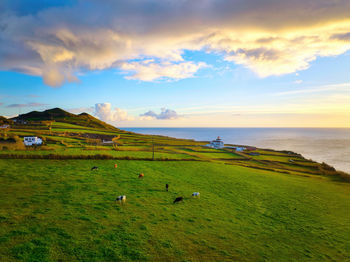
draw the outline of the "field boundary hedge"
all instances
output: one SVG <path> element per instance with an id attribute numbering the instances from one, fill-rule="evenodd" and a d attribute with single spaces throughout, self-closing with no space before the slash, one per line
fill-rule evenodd
<path id="1" fill-rule="evenodd" d="M 64 155 L 52 154 L 40 155 L 36 155 L 10 154 L 0 154 L 0 159 L 40 159 L 63 160 L 68 160 L 72 159 L 76 160 L 80 159 L 85 160 L 136 160 L 149 161 L 153 161 L 153 159 L 152 158 L 130 157 L 131 156 L 116 157 L 109 155 L 105 154 L 87 155 Z M 203 160 L 188 158 L 184 159 L 178 158 L 180 159 L 166 158 L 155 158 L 154 161 L 201 161 Z"/>

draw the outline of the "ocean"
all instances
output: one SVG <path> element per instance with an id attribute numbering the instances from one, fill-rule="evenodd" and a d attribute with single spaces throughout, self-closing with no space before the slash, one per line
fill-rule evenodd
<path id="1" fill-rule="evenodd" d="M 200 141 L 209 141 L 215 139 L 218 135 L 222 138 L 224 142 L 230 144 L 247 145 L 278 150 L 289 150 L 301 154 L 306 158 L 321 162 L 325 162 L 339 170 L 350 173 L 350 128 L 122 128 L 125 130 L 145 134 L 151 134 L 168 136 L 180 138 L 194 139 Z"/>

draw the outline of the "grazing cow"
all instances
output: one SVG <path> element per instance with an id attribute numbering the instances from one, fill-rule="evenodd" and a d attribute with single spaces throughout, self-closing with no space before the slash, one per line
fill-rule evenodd
<path id="1" fill-rule="evenodd" d="M 144 176 L 143 172 L 142 174 L 141 172 L 138 177 L 139 178 L 143 178 Z"/>
<path id="2" fill-rule="evenodd" d="M 182 197 L 177 197 L 174 201 L 173 203 L 175 204 L 175 203 L 183 201 L 184 198 Z"/>
<path id="3" fill-rule="evenodd" d="M 166 191 L 168 191 L 169 186 L 170 185 L 166 184 Z"/>
<path id="4" fill-rule="evenodd" d="M 114 168 L 117 168 L 117 164 L 116 165 L 115 163 Z"/>
<path id="5" fill-rule="evenodd" d="M 118 196 L 115 201 L 116 202 L 122 204 L 124 204 L 126 201 L 126 195 L 120 195 L 122 196 Z"/>
<path id="6" fill-rule="evenodd" d="M 98 167 L 97 166 L 93 166 L 91 169 L 91 171 L 94 170 L 98 170 Z"/>
<path id="7" fill-rule="evenodd" d="M 200 193 L 198 192 L 194 192 L 193 194 L 192 192 L 192 197 L 196 197 L 200 198 Z"/>

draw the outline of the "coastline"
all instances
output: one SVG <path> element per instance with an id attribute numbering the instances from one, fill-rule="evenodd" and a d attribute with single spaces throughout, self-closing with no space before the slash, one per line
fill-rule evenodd
<path id="1" fill-rule="evenodd" d="M 226 144 L 254 146 L 264 149 L 271 149 L 277 151 L 290 151 L 298 153 L 307 159 L 321 163 L 324 162 L 334 167 L 339 171 L 350 174 L 350 153 L 347 152 L 346 148 L 350 148 L 350 128 L 121 128 L 124 130 L 149 135 L 158 135 L 186 139 L 191 139 L 197 141 L 210 141 L 220 135 Z"/>

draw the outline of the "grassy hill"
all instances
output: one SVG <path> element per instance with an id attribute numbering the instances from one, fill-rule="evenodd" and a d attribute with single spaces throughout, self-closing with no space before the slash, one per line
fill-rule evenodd
<path id="1" fill-rule="evenodd" d="M 6 118 L 2 116 L 0 116 L 0 125 L 7 124 L 13 124 L 13 121 L 10 119 Z"/>
<path id="2" fill-rule="evenodd" d="M 305 261 L 345 261 L 350 260 L 350 215 L 350 184 L 346 182 L 347 175 L 338 171 L 324 163 L 317 163 L 292 152 L 257 149 L 245 152 L 234 152 L 229 149 L 216 150 L 203 147 L 204 142 L 160 136 L 145 135 L 87 124 L 91 116 L 85 114 L 77 116 L 60 110 L 47 110 L 44 118 L 36 113 L 27 116 L 28 124 L 12 125 L 10 130 L 0 133 L 0 261 L 264 261 Z M 22 138 L 33 134 L 44 139 L 44 145 L 37 147 L 23 147 Z M 128 197 L 125 206 L 114 203 L 116 197 L 124 194 Z M 52 114 L 55 121 L 50 127 L 38 121 L 46 121 Z M 177 204 L 171 203 L 177 196 L 184 196 L 184 202 Z M 197 191 L 201 193 L 200 199 L 191 198 L 191 194 Z M 80 125 L 72 120 L 78 118 L 85 124 Z M 166 182 L 170 185 L 169 192 L 164 191 Z M 102 140 L 113 140 L 113 143 L 102 144 Z M 137 179 L 140 172 L 145 174 L 144 179 Z M 98 166 L 99 170 L 91 171 L 91 166 Z"/>
<path id="3" fill-rule="evenodd" d="M 86 113 L 82 113 L 78 115 L 73 114 L 65 111 L 59 108 L 55 108 L 47 110 L 42 112 L 34 111 L 24 114 L 22 114 L 17 117 L 13 118 L 13 120 L 34 121 L 52 121 L 68 123 L 74 124 L 87 127 L 102 128 L 109 130 L 117 130 L 116 128 Z"/>

